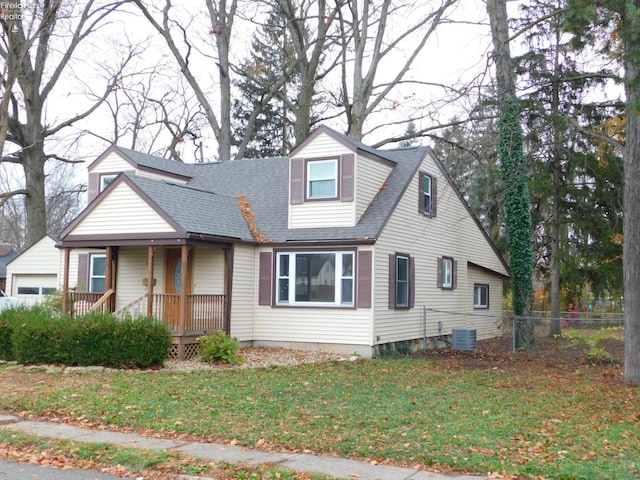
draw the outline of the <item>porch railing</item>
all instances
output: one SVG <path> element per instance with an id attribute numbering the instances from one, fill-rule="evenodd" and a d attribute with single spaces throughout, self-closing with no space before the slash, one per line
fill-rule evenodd
<path id="1" fill-rule="evenodd" d="M 184 328 L 186 332 L 200 332 L 218 330 L 224 330 L 224 326 L 226 295 L 198 295 L 192 294 L 187 296 L 187 300 L 185 322 Z M 153 294 L 152 303 L 153 307 L 153 315 L 167 324 L 171 330 L 177 332 L 181 330 L 180 321 L 180 295 L 176 294 Z"/>
<path id="2" fill-rule="evenodd" d="M 225 329 L 225 315 L 226 295 L 189 294 L 187 298 L 186 312 L 184 326 L 184 333 L 189 335 Z M 148 295 L 144 294 L 115 312 L 116 316 L 122 318 L 126 315 L 139 316 L 152 315 L 162 322 L 167 324 L 171 331 L 177 333 L 181 332 L 180 315 L 180 295 L 174 294 L 152 294 L 152 311 L 148 313 Z M 91 310 L 104 295 L 100 293 L 70 292 L 69 297 L 72 315 L 77 316 L 85 314 Z"/>
<path id="3" fill-rule="evenodd" d="M 84 292 L 68 292 L 68 300 L 70 307 L 70 312 L 73 317 L 77 316 L 81 316 L 88 313 L 92 308 L 100 299 L 103 295 L 103 293 Z M 103 309 L 106 306 L 102 305 Z"/>

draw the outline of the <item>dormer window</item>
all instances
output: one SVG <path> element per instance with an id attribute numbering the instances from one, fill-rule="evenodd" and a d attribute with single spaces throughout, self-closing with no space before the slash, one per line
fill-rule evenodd
<path id="1" fill-rule="evenodd" d="M 323 200 L 338 200 L 342 202 L 354 202 L 354 183 L 355 155 L 350 153 L 332 157 L 327 156 L 318 158 L 304 158 L 300 157 L 292 158 L 290 162 L 290 204 L 295 205 L 301 205 L 307 202 L 311 203 Z"/>
<path id="2" fill-rule="evenodd" d="M 315 160 L 307 162 L 307 171 L 306 198 L 309 200 L 324 199 L 334 199 L 338 197 L 338 159 L 331 159 L 329 160 Z"/>
<path id="3" fill-rule="evenodd" d="M 100 175 L 100 191 L 104 190 L 114 181 L 117 176 L 117 174 L 108 174 L 104 175 Z"/>

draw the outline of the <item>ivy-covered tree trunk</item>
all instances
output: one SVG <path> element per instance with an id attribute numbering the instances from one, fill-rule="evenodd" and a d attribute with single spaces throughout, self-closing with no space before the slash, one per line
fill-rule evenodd
<path id="1" fill-rule="evenodd" d="M 532 226 L 528 188 L 529 176 L 528 164 L 523 152 L 523 136 L 520 121 L 520 105 L 515 93 L 515 83 L 509 47 L 508 19 L 505 0 L 487 0 L 487 6 L 491 27 L 497 78 L 500 111 L 499 130 L 499 157 L 502 165 L 505 208 L 510 262 L 512 276 L 511 281 L 514 313 L 516 317 L 514 325 L 514 349 L 530 348 L 535 344 L 534 323 L 529 318 L 532 312 L 533 294 L 532 278 L 533 264 Z"/>

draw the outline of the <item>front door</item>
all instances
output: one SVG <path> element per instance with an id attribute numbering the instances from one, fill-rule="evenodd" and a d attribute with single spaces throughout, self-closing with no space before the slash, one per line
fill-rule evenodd
<path id="1" fill-rule="evenodd" d="M 182 280 L 183 275 L 187 274 L 186 291 L 186 295 L 191 294 L 192 255 L 188 255 L 187 267 L 186 272 L 183 272 L 182 267 L 181 249 L 177 248 L 173 248 L 166 251 L 165 270 L 165 294 L 164 311 L 165 321 L 170 325 L 175 328 L 179 327 L 180 321 L 180 299 Z M 188 327 L 189 319 L 189 308 L 187 308 L 187 317 L 185 320 L 185 326 Z"/>

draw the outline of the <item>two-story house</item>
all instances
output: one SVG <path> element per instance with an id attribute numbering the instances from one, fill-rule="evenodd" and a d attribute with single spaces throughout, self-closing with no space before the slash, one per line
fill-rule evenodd
<path id="1" fill-rule="evenodd" d="M 63 232 L 58 246 L 63 249 L 62 289 L 67 310 L 78 312 L 97 306 L 119 313 L 153 314 L 173 328 L 175 356 L 191 355 L 198 335 L 221 328 L 247 345 L 329 349 L 371 356 L 379 346 L 447 334 L 465 322 L 458 317 L 425 328 L 423 306 L 458 312 L 477 311 L 500 318 L 504 282 L 509 269 L 429 147 L 376 150 L 326 127 L 319 127 L 286 157 L 238 160 L 224 163 L 184 164 L 112 146 L 89 166 L 89 205 Z M 500 332 L 491 325 L 478 333 L 480 339 Z"/>

